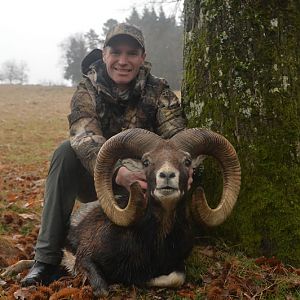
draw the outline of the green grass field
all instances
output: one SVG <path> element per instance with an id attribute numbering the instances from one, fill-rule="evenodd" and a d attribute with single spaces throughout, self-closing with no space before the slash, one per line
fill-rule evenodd
<path id="1" fill-rule="evenodd" d="M 43 200 L 44 184 L 51 156 L 53 151 L 59 143 L 68 138 L 68 127 L 67 116 L 69 112 L 69 105 L 74 89 L 65 87 L 23 86 L 0 85 L 0 202 L 0 269 L 4 268 L 20 259 L 31 259 L 33 255 L 33 248 L 39 225 L 40 216 Z M 248 258 L 242 253 L 220 241 L 212 241 L 210 245 L 197 245 L 187 262 L 187 283 L 181 288 L 176 290 L 164 289 L 144 289 L 133 287 L 125 288 L 121 286 L 114 286 L 108 299 L 254 299 L 283 299 L 287 300 L 300 299 L 300 270 L 283 264 L 275 258 Z M 35 291 L 21 290 L 18 281 L 25 273 L 11 278 L 1 278 L 0 283 L 0 299 L 15 299 L 19 295 L 23 299 L 54 299 L 91 299 L 89 287 L 82 288 L 82 283 L 75 280 L 70 279 L 53 284 L 49 288 L 41 287 Z M 72 291 L 65 286 L 73 287 Z"/>

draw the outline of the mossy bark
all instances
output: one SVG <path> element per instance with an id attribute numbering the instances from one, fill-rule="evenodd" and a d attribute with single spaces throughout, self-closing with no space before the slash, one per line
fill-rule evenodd
<path id="1" fill-rule="evenodd" d="M 241 162 L 242 174 L 242 184 L 240 196 L 233 214 L 226 222 L 213 232 L 239 244 L 251 255 L 274 255 L 289 263 L 300 265 L 300 2 L 296 0 L 279 1 L 273 0 L 267 1 L 201 0 L 185 0 L 185 69 L 183 91 L 183 100 L 190 127 L 206 127 L 225 135 L 236 148 Z M 205 187 L 209 195 L 215 194 L 214 177 L 217 173 L 207 165 L 205 175 L 208 179 Z"/>

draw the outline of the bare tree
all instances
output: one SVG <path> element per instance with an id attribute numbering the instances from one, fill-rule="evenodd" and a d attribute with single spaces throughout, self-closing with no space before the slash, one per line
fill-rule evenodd
<path id="1" fill-rule="evenodd" d="M 27 65 L 24 61 L 23 61 L 19 63 L 18 68 L 18 72 L 17 76 L 18 75 L 16 79 L 20 84 L 24 84 L 24 83 L 28 82 L 28 73 L 29 69 Z"/>
<path id="2" fill-rule="evenodd" d="M 2 65 L 2 71 L 0 77 L 1 81 L 7 81 L 11 84 L 15 83 L 22 84 L 26 83 L 28 80 L 28 72 L 29 70 L 27 65 L 24 61 L 18 62 L 14 60 L 7 60 L 9 61 L 5 61 Z"/>

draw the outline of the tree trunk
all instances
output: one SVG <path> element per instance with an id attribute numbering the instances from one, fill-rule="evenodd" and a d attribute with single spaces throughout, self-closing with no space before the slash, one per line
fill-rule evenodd
<path id="1" fill-rule="evenodd" d="M 185 69 L 183 91 L 183 100 L 190 127 L 207 127 L 222 134 L 229 139 L 236 148 L 241 162 L 242 174 L 242 186 L 240 196 L 233 214 L 228 221 L 213 232 L 239 244 L 251 255 L 274 255 L 289 263 L 300 265 L 300 106 L 300 2 L 295 0 L 246 1 L 222 0 L 185 0 Z M 207 165 L 205 175 L 208 179 L 205 186 L 211 196 L 214 192 L 215 186 L 212 179 L 217 173 Z"/>

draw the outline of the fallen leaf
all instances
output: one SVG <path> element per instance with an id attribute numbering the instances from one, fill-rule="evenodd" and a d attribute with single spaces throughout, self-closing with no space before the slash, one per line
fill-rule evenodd
<path id="1" fill-rule="evenodd" d="M 188 299 L 195 299 L 195 293 L 191 290 L 180 290 L 176 293 L 180 296 Z"/>
<path id="2" fill-rule="evenodd" d="M 19 196 L 15 194 L 9 193 L 7 196 L 7 201 L 10 202 L 15 202 L 19 197 Z"/>
<path id="3" fill-rule="evenodd" d="M 3 286 L 7 284 L 7 282 L 1 279 L 0 280 L 0 286 Z"/>
<path id="4" fill-rule="evenodd" d="M 24 178 L 18 177 L 16 177 L 15 180 L 18 181 L 24 181 Z"/>
<path id="5" fill-rule="evenodd" d="M 12 237 L 13 240 L 17 240 L 23 237 L 21 234 L 14 234 Z"/>
<path id="6" fill-rule="evenodd" d="M 33 214 L 22 213 L 18 214 L 18 215 L 24 219 L 26 219 L 35 220 L 36 218 L 37 217 Z"/>
<path id="7" fill-rule="evenodd" d="M 215 256 L 215 250 L 211 247 L 209 246 L 199 251 L 202 255 L 203 254 L 208 257 L 212 257 L 211 258 Z"/>
<path id="8" fill-rule="evenodd" d="M 212 280 L 211 276 L 203 276 L 202 281 L 203 279 L 203 283 L 208 284 L 212 282 Z"/>
<path id="9" fill-rule="evenodd" d="M 40 186 L 44 186 L 44 185 L 46 181 L 46 179 L 41 179 L 37 180 L 33 182 L 35 186 L 40 187 Z"/>
<path id="10" fill-rule="evenodd" d="M 32 294 L 32 292 L 36 291 L 36 287 L 32 286 L 28 288 L 21 288 L 17 290 L 14 294 L 15 299 L 22 300 L 27 300 L 31 298 Z"/>

